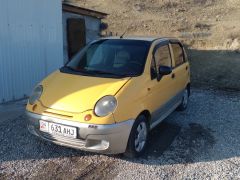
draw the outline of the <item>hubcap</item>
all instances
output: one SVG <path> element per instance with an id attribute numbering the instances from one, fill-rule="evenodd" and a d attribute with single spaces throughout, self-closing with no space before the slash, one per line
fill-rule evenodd
<path id="1" fill-rule="evenodd" d="M 146 123 L 144 122 L 142 122 L 138 125 L 136 134 L 135 139 L 135 150 L 138 152 L 142 151 L 142 150 L 144 147 L 146 142 L 147 134 L 147 130 Z"/>
<path id="2" fill-rule="evenodd" d="M 188 91 L 187 88 L 184 92 L 183 99 L 183 106 L 186 107 L 188 103 Z"/>

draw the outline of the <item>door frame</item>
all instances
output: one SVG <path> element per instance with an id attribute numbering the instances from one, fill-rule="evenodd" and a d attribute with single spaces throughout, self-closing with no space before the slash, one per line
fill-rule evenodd
<path id="1" fill-rule="evenodd" d="M 155 127 L 157 125 L 163 120 L 171 113 L 172 113 L 179 104 L 178 100 L 180 95 L 178 93 L 177 95 L 171 96 L 167 101 L 160 105 L 159 106 L 156 110 L 152 112 L 152 118 L 150 126 L 151 129 Z M 165 40 L 167 41 L 162 41 L 156 44 L 154 48 L 153 47 L 152 55 L 153 59 L 152 57 L 151 63 L 153 62 L 154 64 L 157 76 L 158 77 L 153 78 L 151 77 L 152 82 L 153 81 L 156 81 L 156 83 L 161 83 L 162 77 L 161 78 L 157 69 L 157 65 L 156 61 L 155 56 L 156 51 L 161 47 L 165 46 L 169 46 L 168 47 L 171 63 L 171 68 L 173 68 L 173 55 L 171 51 L 170 44 L 169 40 Z M 171 74 L 168 74 L 169 78 L 172 80 Z M 150 69 L 150 73 L 151 73 L 151 69 Z M 152 76 L 151 74 L 149 75 Z M 173 82 L 168 82 L 171 83 Z M 151 68 L 151 66 L 149 67 Z"/>

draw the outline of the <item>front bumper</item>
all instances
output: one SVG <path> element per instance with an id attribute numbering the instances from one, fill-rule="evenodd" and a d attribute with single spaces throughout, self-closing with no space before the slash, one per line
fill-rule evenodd
<path id="1" fill-rule="evenodd" d="M 128 140 L 134 120 L 129 120 L 119 123 L 107 125 L 103 125 L 89 124 L 81 123 L 62 119 L 46 116 L 40 115 L 33 113 L 27 111 L 26 113 L 28 118 L 28 130 L 33 134 L 45 140 L 50 141 L 56 144 L 69 147 L 88 151 L 101 153 L 106 154 L 117 154 L 125 152 L 127 146 Z M 77 137 L 76 139 L 59 136 L 44 132 L 39 130 L 40 123 L 38 122 L 43 119 L 44 121 L 56 123 L 69 126 L 76 127 L 77 129 Z"/>

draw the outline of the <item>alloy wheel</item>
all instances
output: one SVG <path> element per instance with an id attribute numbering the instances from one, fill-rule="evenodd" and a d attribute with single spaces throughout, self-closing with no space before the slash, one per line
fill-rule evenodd
<path id="1" fill-rule="evenodd" d="M 147 135 L 147 127 L 145 122 L 142 122 L 138 125 L 135 138 L 135 149 L 137 152 L 141 152 L 143 149 L 146 143 Z"/>

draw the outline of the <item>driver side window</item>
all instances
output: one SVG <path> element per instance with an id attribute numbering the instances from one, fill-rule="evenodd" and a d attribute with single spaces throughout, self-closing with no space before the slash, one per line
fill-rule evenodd
<path id="1" fill-rule="evenodd" d="M 151 73 L 152 79 L 155 79 L 156 78 L 156 74 L 160 72 L 158 72 L 160 66 L 163 66 L 172 67 L 172 63 L 171 58 L 170 50 L 168 45 L 164 45 L 164 46 L 159 47 L 156 51 L 154 55 L 155 62 L 154 64 L 154 60 L 152 61 L 151 68 Z M 154 72 L 155 70 L 155 74 Z"/>
<path id="2" fill-rule="evenodd" d="M 155 56 L 156 66 L 158 70 L 159 66 L 166 66 L 170 67 L 172 66 L 171 61 L 171 57 L 169 47 L 168 45 L 164 45 L 166 46 L 162 46 L 157 49 L 154 56 Z"/>

